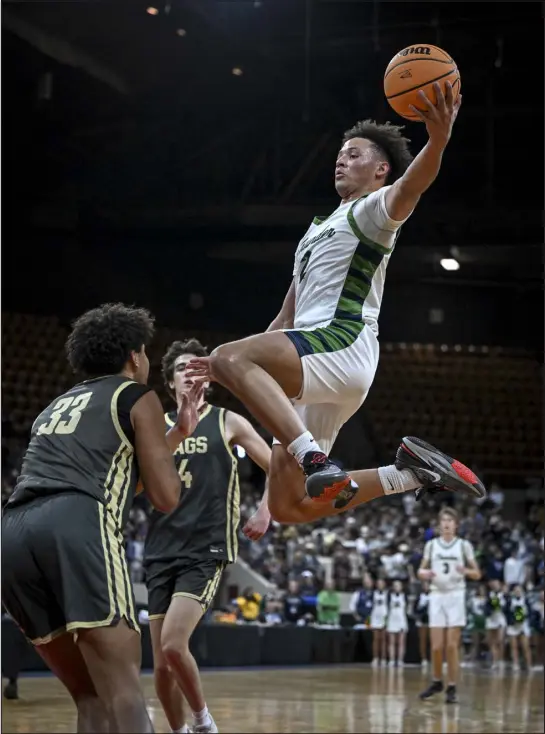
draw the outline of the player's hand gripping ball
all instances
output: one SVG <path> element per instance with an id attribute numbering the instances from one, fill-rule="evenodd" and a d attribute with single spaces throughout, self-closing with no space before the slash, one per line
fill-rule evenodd
<path id="1" fill-rule="evenodd" d="M 400 116 L 413 121 L 422 121 L 421 117 L 417 115 L 411 106 L 425 110 L 422 100 L 418 93 L 422 90 L 433 104 L 437 105 L 437 97 L 433 86 L 435 82 L 440 85 L 445 96 L 447 92 L 447 81 L 451 84 L 454 104 L 456 103 L 461 89 L 460 73 L 454 60 L 443 50 L 430 44 L 414 44 L 398 52 L 387 66 L 384 78 L 384 91 L 389 104 Z"/>

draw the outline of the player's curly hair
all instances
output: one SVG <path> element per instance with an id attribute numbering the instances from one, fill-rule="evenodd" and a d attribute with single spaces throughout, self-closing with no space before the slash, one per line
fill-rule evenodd
<path id="1" fill-rule="evenodd" d="M 68 360 L 74 371 L 89 377 L 95 377 L 120 373 L 129 359 L 132 351 L 139 352 L 143 346 L 148 346 L 154 336 L 154 318 L 147 309 L 130 306 L 119 303 L 107 303 L 86 312 L 75 320 L 65 346 Z"/>
<path id="2" fill-rule="evenodd" d="M 380 124 L 370 119 L 357 122 L 358 123 L 344 133 L 343 144 L 352 138 L 359 137 L 370 141 L 378 154 L 386 157 L 390 167 L 385 183 L 389 184 L 393 183 L 404 174 L 413 159 L 409 149 L 410 140 L 402 135 L 404 128 L 390 123 Z"/>
<path id="3" fill-rule="evenodd" d="M 185 354 L 191 354 L 200 357 L 205 357 L 209 356 L 208 350 L 197 338 L 189 338 L 183 341 L 178 340 L 173 342 L 168 348 L 161 361 L 163 379 L 168 394 L 175 399 L 175 395 L 168 384 L 174 380 L 174 367 L 177 358 Z"/>

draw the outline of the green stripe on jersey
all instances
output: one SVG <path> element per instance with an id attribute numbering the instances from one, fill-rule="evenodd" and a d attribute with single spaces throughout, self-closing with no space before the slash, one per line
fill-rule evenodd
<path id="1" fill-rule="evenodd" d="M 353 210 L 356 205 L 361 199 L 358 199 L 351 207 L 347 215 L 348 221 L 355 235 L 361 243 L 365 243 L 369 247 L 375 250 L 382 255 L 387 254 L 391 249 L 381 245 L 366 237 L 359 227 L 354 216 Z"/>
<path id="2" fill-rule="evenodd" d="M 392 250 L 374 242 L 365 236 L 358 226 L 352 211 L 360 199 L 350 207 L 347 217 L 353 233 L 359 240 L 358 245 L 353 255 L 337 305 L 333 320 L 328 326 L 315 329 L 311 331 L 299 331 L 299 338 L 305 340 L 311 353 L 323 353 L 341 350 L 350 346 L 355 342 L 365 325 L 362 319 L 362 309 L 371 288 L 373 278 L 384 256 Z M 319 222 L 317 217 L 315 224 L 324 222 Z"/>

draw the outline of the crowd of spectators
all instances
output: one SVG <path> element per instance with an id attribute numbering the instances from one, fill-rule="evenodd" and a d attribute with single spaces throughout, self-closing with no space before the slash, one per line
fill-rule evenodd
<path id="1" fill-rule="evenodd" d="M 252 543 L 241 537 L 239 554 L 266 579 L 285 589 L 289 580 L 297 580 L 305 590 L 317 592 L 322 589 L 326 578 L 334 580 L 336 591 L 353 591 L 359 587 L 363 573 L 368 571 L 374 578 L 383 577 L 388 581 L 401 580 L 408 591 L 416 584 L 416 572 L 420 563 L 425 542 L 434 536 L 438 508 L 446 502 L 454 504 L 461 518 L 459 534 L 471 541 L 485 578 L 497 578 L 509 584 L 530 582 L 538 586 L 544 582 L 543 551 L 543 501 L 529 501 L 523 510 L 525 517 L 519 519 L 506 515 L 503 509 L 505 494 L 498 485 L 492 484 L 487 500 L 480 504 L 451 494 L 431 497 L 420 503 L 416 502 L 413 493 L 375 500 L 352 511 L 311 524 L 289 526 L 274 524 L 260 542 Z M 247 493 L 240 506 L 243 521 L 253 513 L 259 500 L 259 493 Z"/>
<path id="2" fill-rule="evenodd" d="M 313 524 L 283 525 L 273 522 L 267 534 L 259 542 L 252 542 L 239 533 L 239 555 L 257 572 L 279 590 L 265 599 L 251 589 L 246 589 L 219 614 L 223 621 L 338 625 L 341 619 L 339 592 L 356 592 L 362 587 L 362 577 L 383 578 L 389 588 L 394 580 L 400 580 L 408 599 L 415 599 L 420 586 L 416 576 L 425 542 L 434 536 L 438 509 L 445 503 L 454 504 L 461 519 L 458 533 L 472 542 L 485 581 L 496 579 L 510 588 L 519 583 L 527 593 L 534 594 L 545 586 L 545 573 L 543 555 L 543 508 L 541 484 L 528 482 L 526 505 L 518 504 L 520 516 L 506 511 L 506 493 L 496 483 L 490 486 L 487 500 L 480 503 L 451 494 L 428 496 L 424 502 L 416 502 L 413 493 L 376 500 L 354 510 Z M 148 506 L 146 498 L 140 495 L 135 501 L 126 530 L 126 545 L 132 580 L 136 583 L 143 581 L 142 557 L 148 525 Z M 2 504 L 6 501 L 13 489 L 26 443 L 10 431 L 9 423 L 3 423 L 2 452 Z M 241 464 L 241 527 L 256 509 L 261 497 L 260 477 L 255 475 L 246 459 Z"/>

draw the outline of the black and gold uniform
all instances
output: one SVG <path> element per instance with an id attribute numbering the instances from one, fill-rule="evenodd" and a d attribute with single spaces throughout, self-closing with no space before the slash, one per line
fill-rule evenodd
<path id="1" fill-rule="evenodd" d="M 123 617 L 132 628 L 138 630 L 133 594 L 125 556 L 123 531 L 133 500 L 138 479 L 138 472 L 130 414 L 132 407 L 150 388 L 121 376 L 108 376 L 80 383 L 57 399 L 37 417 L 32 428 L 31 438 L 16 487 L 4 511 L 2 522 L 2 572 L 3 600 L 9 612 L 34 644 L 44 644 L 65 631 L 115 625 Z"/>
<path id="2" fill-rule="evenodd" d="M 179 595 L 195 599 L 206 610 L 216 593 L 223 570 L 227 564 L 235 561 L 238 549 L 239 499 L 238 463 L 225 438 L 225 410 L 206 405 L 194 434 L 182 442 L 175 454 L 176 465 L 182 482 L 182 490 L 178 507 L 167 515 L 153 511 L 144 551 L 144 560 L 150 619 L 164 617 L 167 611 L 172 597 Z M 165 415 L 167 429 L 174 425 L 176 412 Z"/>

